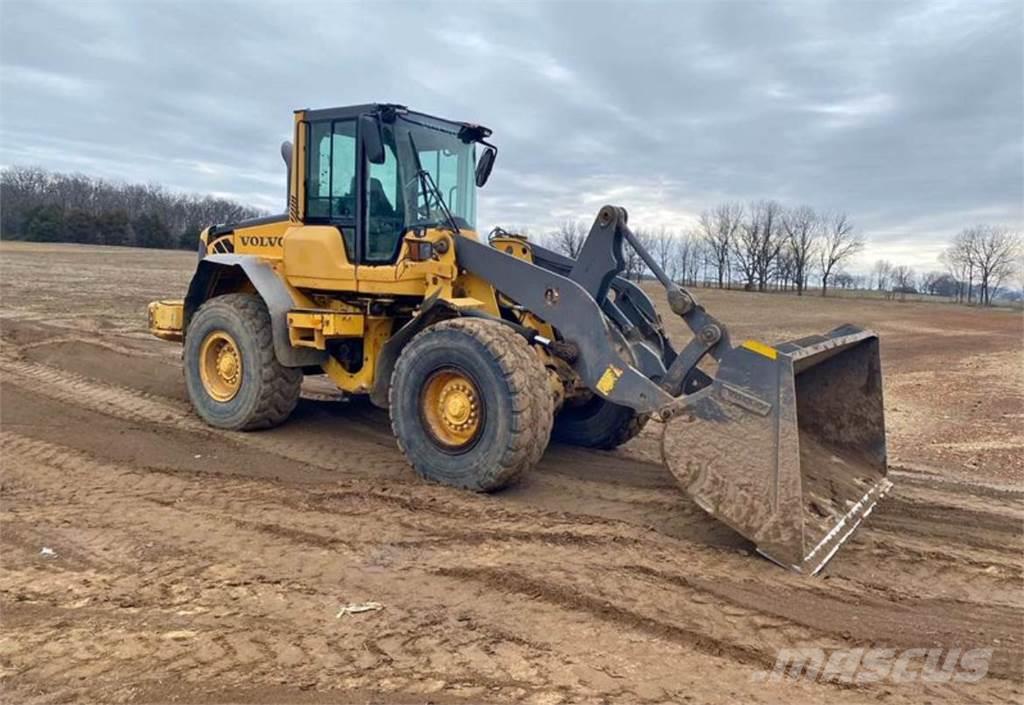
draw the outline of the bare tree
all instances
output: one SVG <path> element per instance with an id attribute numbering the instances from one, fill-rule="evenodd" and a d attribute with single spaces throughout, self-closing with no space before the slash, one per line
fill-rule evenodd
<path id="1" fill-rule="evenodd" d="M 774 201 L 766 201 L 761 204 L 760 208 L 761 234 L 759 240 L 758 267 L 758 291 L 766 291 L 769 283 L 774 277 L 778 259 L 785 242 L 782 220 L 783 209 L 780 204 Z"/>
<path id="2" fill-rule="evenodd" d="M 823 219 L 824 223 L 822 241 L 818 259 L 821 272 L 822 296 L 826 296 L 829 279 L 834 269 L 864 249 L 865 243 L 862 236 L 854 230 L 853 226 L 845 213 L 835 213 Z"/>
<path id="3" fill-rule="evenodd" d="M 893 268 L 892 275 L 892 280 L 893 284 L 892 289 L 893 293 L 900 295 L 901 300 L 905 300 L 907 294 L 916 292 L 915 284 L 916 276 L 913 268 L 907 265 L 899 265 Z"/>
<path id="4" fill-rule="evenodd" d="M 785 249 L 792 268 L 792 279 L 796 287 L 798 295 L 802 295 L 806 286 L 810 265 L 817 252 L 818 245 L 821 229 L 821 221 L 817 213 L 811 208 L 807 206 L 801 206 L 785 212 L 782 222 L 786 235 L 786 244 Z"/>
<path id="5" fill-rule="evenodd" d="M 674 240 L 675 249 L 674 256 L 674 279 L 680 279 L 682 284 L 696 284 L 699 275 L 699 271 L 704 259 L 704 253 L 702 239 L 702 235 L 698 235 L 692 232 L 686 232 Z"/>
<path id="6" fill-rule="evenodd" d="M 982 305 L 991 305 L 993 292 L 998 289 L 1004 279 L 1011 275 L 1021 252 L 1022 246 L 1021 236 L 1004 227 L 992 226 L 979 226 L 976 230 L 975 245 L 976 263 L 979 275 L 979 299 Z"/>
<path id="7" fill-rule="evenodd" d="M 743 218 L 743 206 L 738 203 L 723 203 L 713 209 L 702 211 L 698 221 L 698 227 L 709 261 L 715 269 L 719 289 L 731 278 L 730 261 L 737 233 Z"/>
<path id="8" fill-rule="evenodd" d="M 706 274 L 706 267 L 708 259 L 706 244 L 700 237 L 693 233 L 689 233 L 687 237 L 689 244 L 690 254 L 689 259 L 684 270 L 683 278 L 692 285 L 696 285 L 699 279 L 703 279 L 705 285 L 707 285 Z M 704 268 L 704 272 L 702 276 L 702 268 Z"/>
<path id="9" fill-rule="evenodd" d="M 674 280 L 678 277 L 676 250 L 676 234 L 662 226 L 651 235 L 652 255 L 660 267 Z"/>
<path id="10" fill-rule="evenodd" d="M 757 238 L 756 231 L 744 225 L 738 232 L 736 240 L 731 248 L 732 259 L 736 270 L 744 282 L 744 289 L 750 291 L 754 290 L 757 276 Z"/>
<path id="11" fill-rule="evenodd" d="M 980 228 L 966 228 L 956 235 L 952 244 L 942 254 L 940 258 L 951 275 L 961 283 L 957 299 L 962 302 L 972 303 L 974 290 L 974 278 L 977 267 L 977 251 L 980 234 Z"/>
<path id="12" fill-rule="evenodd" d="M 573 219 L 566 219 L 550 237 L 554 250 L 574 259 L 578 257 L 589 230 L 582 221 Z"/>
<path id="13" fill-rule="evenodd" d="M 756 284 L 758 291 L 766 291 L 768 282 L 773 278 L 775 265 L 783 244 L 781 221 L 782 207 L 776 201 L 760 201 L 749 205 L 746 219 L 741 223 L 733 250 L 734 259 L 746 282 L 745 289 L 752 290 Z"/>
<path id="14" fill-rule="evenodd" d="M 944 250 L 939 257 L 940 262 L 945 266 L 947 275 L 956 283 L 956 290 L 954 296 L 955 300 L 959 303 L 965 302 L 966 290 L 967 264 L 954 244 Z"/>
<path id="15" fill-rule="evenodd" d="M 890 285 L 891 275 L 893 267 L 892 263 L 884 259 L 878 259 L 875 264 L 872 271 L 872 275 L 875 289 L 880 292 L 884 292 L 888 290 Z"/>
<path id="16" fill-rule="evenodd" d="M 784 242 L 777 258 L 773 273 L 777 286 L 781 290 L 788 290 L 791 284 L 796 288 L 796 266 L 793 254 Z"/>

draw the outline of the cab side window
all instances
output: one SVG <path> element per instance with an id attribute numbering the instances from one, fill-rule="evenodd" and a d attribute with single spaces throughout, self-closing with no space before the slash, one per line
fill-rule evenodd
<path id="1" fill-rule="evenodd" d="M 354 120 L 311 123 L 310 129 L 306 179 L 307 187 L 306 217 L 311 220 L 329 221 L 342 226 L 348 257 L 353 257 L 356 211 L 356 154 L 356 124 Z"/>
<path id="2" fill-rule="evenodd" d="M 367 194 L 367 246 L 366 257 L 367 261 L 380 263 L 392 261 L 397 253 L 399 243 L 404 230 L 404 211 L 393 134 L 390 127 L 384 126 L 385 161 L 381 164 L 369 164 L 369 180 Z"/>

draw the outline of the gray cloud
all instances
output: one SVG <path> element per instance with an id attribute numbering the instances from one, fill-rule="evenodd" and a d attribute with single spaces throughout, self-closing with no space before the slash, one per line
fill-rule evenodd
<path id="1" fill-rule="evenodd" d="M 291 109 L 387 100 L 493 127 L 501 153 L 492 181 L 482 195 L 481 225 L 516 224 L 540 233 L 566 217 L 590 218 L 605 201 L 625 205 L 636 223 L 682 228 L 703 208 L 723 199 L 771 198 L 848 211 L 872 242 L 864 262 L 880 255 L 927 267 L 952 233 L 977 220 L 1020 225 L 1024 217 L 1024 7 L 1018 2 L 838 2 L 424 3 L 36 2 L 21 0 L 0 7 L 0 163 L 39 165 L 228 196 L 271 210 L 281 206 L 284 176 L 276 148 L 290 133 Z"/>

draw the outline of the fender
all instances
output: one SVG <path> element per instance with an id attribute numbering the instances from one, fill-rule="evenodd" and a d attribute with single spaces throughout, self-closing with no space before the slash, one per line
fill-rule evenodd
<path id="1" fill-rule="evenodd" d="M 274 352 L 279 363 L 287 367 L 299 367 L 316 366 L 326 363 L 328 352 L 309 348 L 296 348 L 291 345 L 288 332 L 287 315 L 289 311 L 302 305 L 293 295 L 291 290 L 267 262 L 254 255 L 214 254 L 202 258 L 191 281 L 184 305 L 184 325 L 186 333 L 192 314 L 208 299 L 215 294 L 217 285 L 225 276 L 248 280 L 266 304 L 271 317 Z"/>

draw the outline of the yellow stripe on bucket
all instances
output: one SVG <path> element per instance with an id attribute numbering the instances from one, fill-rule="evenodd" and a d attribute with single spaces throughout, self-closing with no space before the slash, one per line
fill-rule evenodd
<path id="1" fill-rule="evenodd" d="M 777 358 L 777 351 L 772 347 L 755 340 L 746 340 L 740 346 L 751 351 L 773 360 Z"/>

